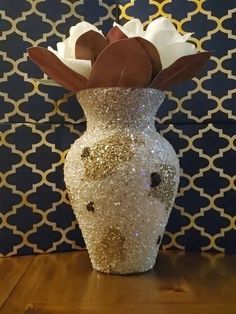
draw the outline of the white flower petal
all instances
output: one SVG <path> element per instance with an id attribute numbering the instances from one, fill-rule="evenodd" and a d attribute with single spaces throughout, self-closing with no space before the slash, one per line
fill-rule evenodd
<path id="1" fill-rule="evenodd" d="M 127 37 L 135 37 L 135 34 L 130 32 L 131 31 L 126 30 L 123 26 L 120 25 L 116 22 L 114 22 L 113 25 L 114 28 L 115 26 L 119 28 Z"/>
<path id="2" fill-rule="evenodd" d="M 155 32 L 151 32 L 151 31 L 145 34 L 144 38 L 154 44 L 158 50 L 161 49 L 167 45 L 172 44 L 176 42 L 184 42 L 183 36 L 181 35 L 176 31 L 169 31 L 163 30 L 165 31 Z"/>
<path id="3" fill-rule="evenodd" d="M 58 54 L 57 50 L 55 50 L 50 46 L 48 46 L 47 49 L 53 53 L 57 56 L 58 56 Z"/>
<path id="4" fill-rule="evenodd" d="M 86 78 L 88 79 L 91 68 L 91 61 L 89 60 L 74 59 L 62 58 L 59 57 L 62 62 L 74 71 L 80 74 Z"/>
<path id="5" fill-rule="evenodd" d="M 165 17 L 161 17 L 152 21 L 148 26 L 145 32 L 145 36 L 150 37 L 148 36 L 152 36 L 148 33 L 153 34 L 158 33 L 161 31 L 172 31 L 177 32 L 176 28 L 175 27 L 171 22 L 170 20 Z"/>
<path id="6" fill-rule="evenodd" d="M 35 79 L 34 81 L 39 83 L 43 85 L 52 86 L 57 86 L 61 87 L 62 86 L 53 80 L 51 79 L 37 79 L 37 80 Z"/>
<path id="7" fill-rule="evenodd" d="M 82 75 L 87 78 L 88 78 L 91 68 L 92 65 L 90 60 L 73 59 L 61 57 L 58 52 L 49 46 L 48 49 L 48 50 L 52 52 L 67 66 L 74 71 Z"/>
<path id="8" fill-rule="evenodd" d="M 74 50 L 70 47 L 68 41 L 69 43 L 69 39 L 68 38 L 62 42 L 57 43 L 57 50 L 58 54 L 60 57 L 69 58 L 74 58 Z"/>
<path id="9" fill-rule="evenodd" d="M 194 33 L 187 33 L 182 36 L 184 41 L 188 41 L 190 38 Z"/>
<path id="10" fill-rule="evenodd" d="M 184 42 L 180 43 L 177 43 L 171 44 L 162 49 L 159 50 L 160 55 L 163 68 L 163 69 L 166 68 L 176 61 L 178 59 L 183 56 L 194 54 L 196 53 L 196 47 L 192 44 Z"/>
<path id="11" fill-rule="evenodd" d="M 68 42 L 69 46 L 73 49 L 75 49 L 75 45 L 78 38 L 83 34 L 91 30 L 95 31 L 102 34 L 103 35 L 101 31 L 97 30 L 99 29 L 93 25 L 89 23 L 84 21 L 85 22 L 81 22 L 76 25 L 71 27 L 70 30 L 70 35 L 68 39 Z M 72 56 L 75 57 L 75 55 Z"/>
<path id="12" fill-rule="evenodd" d="M 139 36 L 143 37 L 144 35 L 143 25 L 141 21 L 138 19 L 132 19 L 132 20 L 127 22 L 127 23 L 123 25 L 123 28 L 127 30 L 130 33 L 134 34 L 134 36 Z"/>

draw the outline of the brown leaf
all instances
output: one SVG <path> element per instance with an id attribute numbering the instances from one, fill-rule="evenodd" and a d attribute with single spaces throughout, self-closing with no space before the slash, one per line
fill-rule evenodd
<path id="1" fill-rule="evenodd" d="M 150 42 L 145 39 L 140 37 L 136 37 L 136 38 L 145 50 L 149 56 L 151 60 L 153 70 L 152 71 L 152 78 L 156 76 L 162 69 L 162 66 L 160 56 L 158 51 L 156 47 Z"/>
<path id="2" fill-rule="evenodd" d="M 99 33 L 95 31 L 91 30 L 83 34 L 77 39 L 75 47 L 75 58 L 78 59 L 90 60 L 93 62 L 92 63 L 96 60 L 98 56 L 102 51 L 108 44 L 107 40 Z"/>
<path id="3" fill-rule="evenodd" d="M 65 88 L 73 92 L 77 92 L 77 91 L 86 87 L 87 83 L 87 79 L 78 73 L 77 73 L 65 65 L 55 54 L 48 50 L 44 48 L 40 47 L 29 47 L 28 51 L 30 59 L 40 67 L 44 73 L 45 73 L 51 78 Z"/>
<path id="4" fill-rule="evenodd" d="M 110 30 L 107 35 L 107 40 L 109 43 L 113 43 L 112 42 L 124 39 L 127 39 L 128 37 L 127 35 L 122 32 L 118 26 L 116 26 L 111 29 Z"/>
<path id="5" fill-rule="evenodd" d="M 211 55 L 211 52 L 202 52 L 195 54 L 181 57 L 171 65 L 167 68 L 161 71 L 154 79 L 150 85 L 151 88 L 157 88 L 161 90 L 165 90 L 169 89 L 173 85 L 181 83 L 186 80 L 193 78 L 201 69 L 207 62 Z"/>
<path id="6" fill-rule="evenodd" d="M 130 38 L 118 41 L 112 43 L 104 49 L 97 59 L 92 68 L 90 74 L 88 81 L 88 87 L 113 87 L 117 86 L 128 87 L 147 87 L 151 80 L 152 70 L 152 66 L 149 55 L 147 54 L 145 50 L 140 44 L 136 38 Z"/>

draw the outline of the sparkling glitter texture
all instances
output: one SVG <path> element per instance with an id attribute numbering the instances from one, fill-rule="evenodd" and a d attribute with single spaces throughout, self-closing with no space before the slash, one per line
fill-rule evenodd
<path id="1" fill-rule="evenodd" d="M 124 274 L 147 271 L 154 266 L 159 247 L 169 216 L 177 190 L 179 179 L 179 164 L 172 146 L 162 137 L 157 133 L 154 126 L 155 114 L 164 99 L 164 94 L 160 91 L 152 89 L 116 88 L 85 89 L 78 94 L 78 98 L 85 112 L 87 119 L 87 131 L 72 146 L 66 158 L 64 170 L 66 184 L 74 211 L 85 240 L 93 266 L 97 270 L 108 273 Z"/>

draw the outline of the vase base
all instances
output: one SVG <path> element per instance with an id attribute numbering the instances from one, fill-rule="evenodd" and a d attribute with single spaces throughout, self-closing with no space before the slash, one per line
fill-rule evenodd
<path id="1" fill-rule="evenodd" d="M 145 270 L 136 271 L 126 272 L 121 272 L 109 271 L 99 270 L 94 268 L 94 270 L 100 273 L 106 274 L 108 275 L 127 276 L 138 275 L 146 273 L 152 270 L 153 268 L 152 266 L 152 268 Z"/>
<path id="2" fill-rule="evenodd" d="M 158 247 L 154 248 L 152 247 L 144 250 L 145 245 L 138 248 L 136 245 L 136 249 L 132 251 L 131 249 L 126 251 L 122 250 L 122 252 L 126 252 L 126 254 L 120 256 L 119 246 L 115 246 L 110 252 L 108 249 L 102 254 L 97 254 L 102 252 L 97 249 L 96 254 L 88 250 L 92 265 L 95 270 L 102 273 L 118 275 L 122 275 L 137 274 L 146 272 L 152 269 L 155 265 L 158 254 Z"/>
<path id="3" fill-rule="evenodd" d="M 138 269 L 117 269 L 101 268 L 102 267 L 93 266 L 93 269 L 98 272 L 101 273 L 113 275 L 135 275 L 145 273 L 152 270 L 154 268 L 155 264 L 155 263 L 147 267 L 141 267 Z"/>

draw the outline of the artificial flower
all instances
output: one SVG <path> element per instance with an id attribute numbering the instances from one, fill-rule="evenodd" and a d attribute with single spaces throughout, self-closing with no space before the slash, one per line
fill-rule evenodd
<path id="1" fill-rule="evenodd" d="M 205 52 L 197 53 L 194 45 L 187 42 L 191 34 L 182 35 L 178 33 L 174 26 L 167 18 L 161 17 L 151 22 L 145 31 L 139 19 L 134 19 L 123 26 L 114 23 L 114 27 L 109 31 L 106 37 L 94 26 L 86 22 L 79 23 L 75 26 L 71 27 L 69 37 L 62 42 L 58 43 L 56 51 L 50 47 L 47 49 L 40 47 L 32 47 L 28 49 L 30 58 L 52 79 L 60 85 L 71 91 L 76 92 L 85 88 L 106 87 L 146 87 L 157 88 L 161 90 L 169 89 L 173 85 L 178 84 L 195 76 L 198 71 L 205 65 L 210 56 L 210 52 Z"/>
<path id="2" fill-rule="evenodd" d="M 157 49 L 160 55 L 163 70 L 173 63 L 178 59 L 183 56 L 189 55 L 197 53 L 195 46 L 192 44 L 186 41 L 191 37 L 192 33 L 188 33 L 184 35 L 180 34 L 170 20 L 165 17 L 160 17 L 150 23 L 145 32 L 142 25 L 139 19 L 134 19 L 128 22 L 123 26 L 121 26 L 115 22 L 114 26 L 118 27 L 127 37 L 141 37 L 151 42 Z"/>

